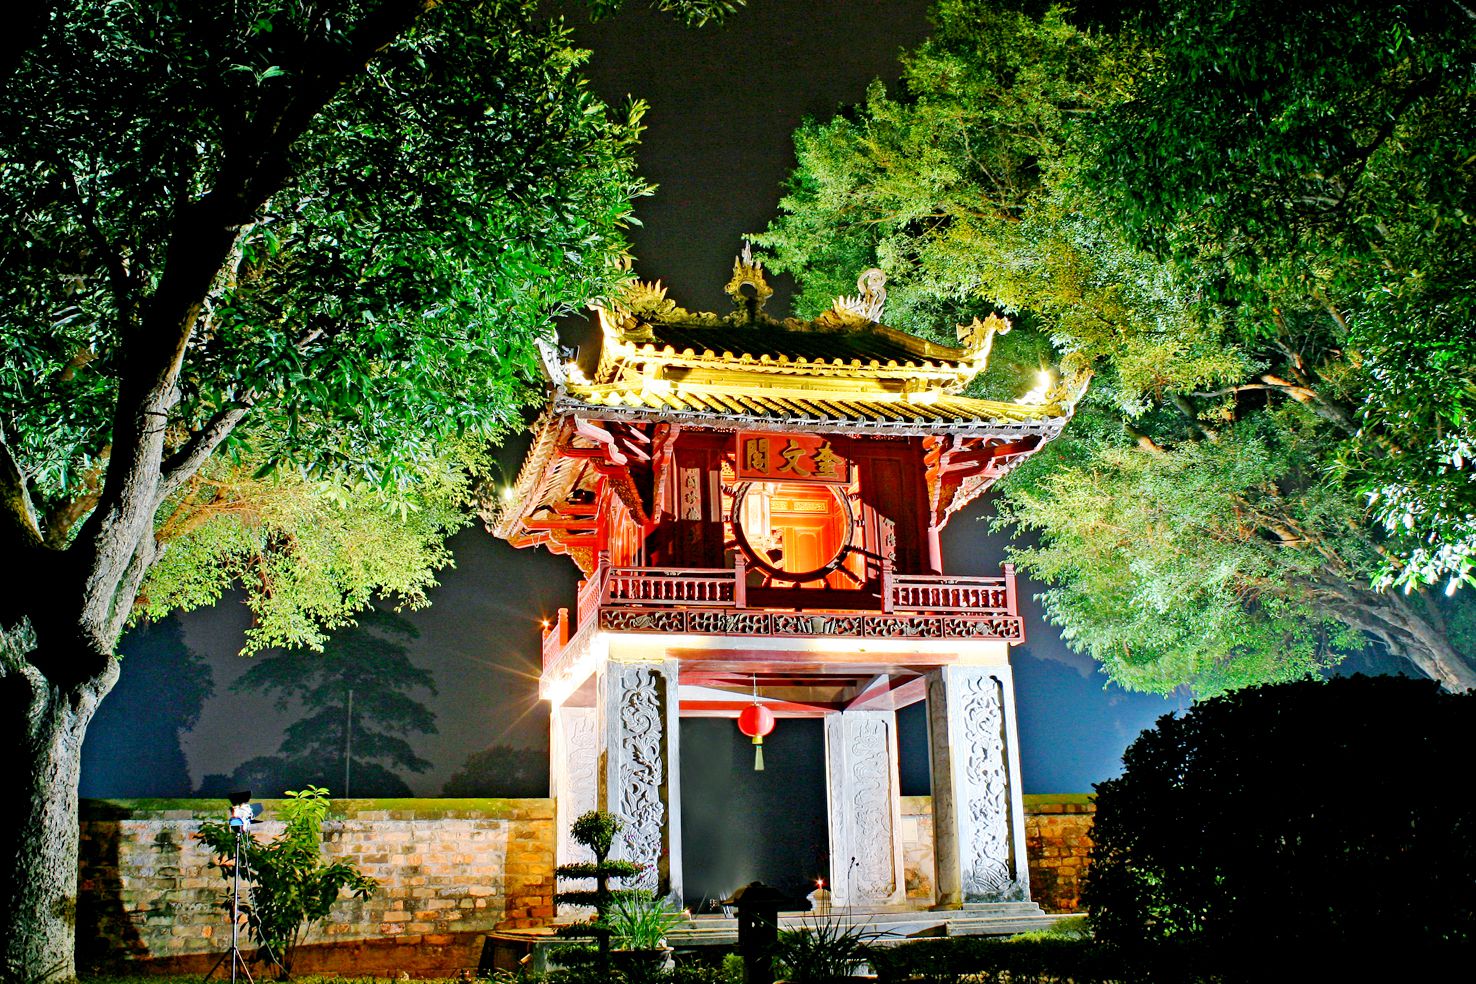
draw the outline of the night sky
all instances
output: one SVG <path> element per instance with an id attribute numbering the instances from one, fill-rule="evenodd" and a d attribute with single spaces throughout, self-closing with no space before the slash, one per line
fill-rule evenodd
<path id="1" fill-rule="evenodd" d="M 633 230 L 638 275 L 666 282 L 678 302 L 692 309 L 727 310 L 722 290 L 743 234 L 766 226 L 793 160 L 789 133 L 808 115 L 824 116 L 861 99 L 872 79 L 896 80 L 896 54 L 927 35 L 924 2 L 788 2 L 756 0 L 721 29 L 690 30 L 656 14 L 637 9 L 595 26 L 576 18 L 578 40 L 594 52 L 589 69 L 597 91 L 613 104 L 633 95 L 651 104 L 640 154 L 643 173 L 661 189 L 636 207 L 643 225 Z M 509 742 L 547 754 L 547 710 L 535 699 L 539 620 L 573 601 L 576 570 L 566 558 L 512 549 L 475 526 L 453 539 L 456 567 L 443 573 L 429 609 L 408 615 L 420 634 L 409 646 L 413 662 L 433 674 L 438 694 L 416 694 L 435 714 L 439 733 L 412 741 L 431 769 L 403 775 L 418 795 L 435 795 L 471 752 Z M 267 699 L 231 691 L 231 685 L 250 664 L 236 656 L 249 616 L 237 597 L 125 639 L 123 681 L 101 708 L 84 749 L 83 796 L 186 795 L 206 774 L 228 772 L 248 758 L 274 753 L 293 714 L 277 711 Z M 1081 792 L 1118 771 L 1121 750 L 1160 715 L 1186 706 L 1187 700 L 1126 693 L 1110 685 L 1089 658 L 1069 653 L 1030 597 L 1039 588 L 1024 586 L 1028 643 L 1014 650 L 1025 792 Z M 945 568 L 959 574 L 997 574 L 1005 541 L 987 532 L 987 502 L 976 502 L 944 531 Z M 683 761 L 734 765 L 729 723 L 706 721 L 684 730 Z M 904 792 L 926 792 L 926 767 L 915 713 L 903 715 Z M 819 755 L 819 728 L 796 727 L 776 741 L 793 748 L 796 768 Z M 791 284 L 773 277 L 777 292 L 768 309 L 782 313 Z M 199 655 L 199 664 L 181 663 L 171 637 Z M 522 458 L 521 439 L 502 455 L 510 469 Z M 212 687 L 191 728 L 189 704 Z M 813 808 L 795 821 L 814 826 Z M 578 325 L 563 332 L 580 341 Z"/>

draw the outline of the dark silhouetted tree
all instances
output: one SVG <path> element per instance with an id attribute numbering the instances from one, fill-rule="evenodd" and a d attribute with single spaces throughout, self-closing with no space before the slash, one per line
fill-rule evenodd
<path id="1" fill-rule="evenodd" d="M 407 738 L 436 732 L 434 714 L 410 695 L 416 690 L 436 694 L 433 676 L 413 663 L 403 642 L 417 636 L 414 626 L 395 614 L 375 609 L 360 615 L 357 626 L 334 633 L 321 654 L 285 653 L 258 659 L 233 687 L 273 696 L 278 710 L 302 709 L 306 714 L 287 728 L 277 755 L 251 759 L 232 772 L 232 785 L 272 797 L 311 785 L 334 789 L 344 796 L 409 796 L 412 792 L 395 770 L 423 772 L 432 764 L 417 754 Z M 350 788 L 343 789 L 347 764 Z"/>
<path id="2" fill-rule="evenodd" d="M 462 766 L 443 786 L 443 795 L 450 797 L 502 797 L 525 798 L 547 797 L 548 793 L 547 756 L 543 753 L 527 747 L 497 744 L 470 755 Z"/>
<path id="3" fill-rule="evenodd" d="M 1476 804 L 1457 764 L 1476 722 L 1476 693 L 1450 695 L 1431 682 L 1401 677 L 1355 677 L 1254 687 L 1198 704 L 1181 717 L 1167 715 L 1126 749 L 1122 777 L 1098 785 L 1093 858 L 1083 895 L 1098 940 L 1122 947 L 1169 945 L 1199 952 L 1226 966 L 1265 951 L 1303 949 L 1321 960 L 1476 941 Z"/>
<path id="4" fill-rule="evenodd" d="M 129 631 L 120 644 L 121 659 L 127 663 L 128 671 L 114 691 L 112 700 L 98 710 L 83 749 L 81 795 L 92 797 L 146 796 L 189 797 L 193 789 L 181 740 L 182 734 L 195 726 L 205 702 L 214 694 L 213 673 L 208 663 L 186 645 L 180 623 L 173 617 Z"/>

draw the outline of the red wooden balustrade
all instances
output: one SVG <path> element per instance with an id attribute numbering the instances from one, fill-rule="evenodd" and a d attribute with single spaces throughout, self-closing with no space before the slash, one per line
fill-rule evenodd
<path id="1" fill-rule="evenodd" d="M 939 575 L 890 575 L 890 610 L 900 612 L 938 612 L 1001 615 L 1014 614 L 1014 578 L 1012 564 L 1002 577 L 959 577 Z"/>
<path id="2" fill-rule="evenodd" d="M 542 636 L 542 653 L 544 665 L 548 664 L 553 657 L 557 655 L 567 643 L 570 636 L 570 627 L 567 608 L 559 608 L 557 619 L 553 624 L 545 623 Z"/>
<path id="3" fill-rule="evenodd" d="M 611 567 L 607 553 L 601 553 L 591 578 L 579 582 L 575 622 L 571 626 L 568 609 L 560 609 L 557 622 L 544 628 L 542 644 L 545 665 L 558 654 L 574 633 L 597 620 L 600 607 L 632 606 L 636 607 L 689 606 L 701 608 L 747 608 L 746 563 L 742 553 L 737 555 L 732 569 Z M 989 615 L 1018 615 L 1015 565 L 1005 563 L 1001 577 L 896 574 L 889 560 L 881 561 L 879 607 L 881 612 Z"/>
<path id="4" fill-rule="evenodd" d="M 737 607 L 736 569 L 674 568 L 611 568 L 606 578 L 603 605 L 625 604 L 643 606 L 690 605 L 702 607 Z"/>

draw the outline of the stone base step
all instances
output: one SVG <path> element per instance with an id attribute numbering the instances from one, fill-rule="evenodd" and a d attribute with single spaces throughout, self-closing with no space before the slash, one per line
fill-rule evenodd
<path id="1" fill-rule="evenodd" d="M 929 936 L 1004 935 L 1047 929 L 1063 916 L 1044 913 L 1034 902 L 972 904 L 952 910 L 887 910 L 865 911 L 835 910 L 828 914 L 802 913 L 780 913 L 780 926 L 785 930 L 825 925 L 857 929 L 876 940 L 916 938 Z M 666 941 L 674 947 L 717 945 L 737 945 L 737 919 L 712 915 L 695 917 L 684 925 L 668 932 Z"/>

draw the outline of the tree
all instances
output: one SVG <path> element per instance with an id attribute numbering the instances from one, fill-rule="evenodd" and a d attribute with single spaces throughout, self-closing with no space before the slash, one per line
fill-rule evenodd
<path id="1" fill-rule="evenodd" d="M 228 556 L 262 618 L 263 634 L 249 644 L 321 644 L 322 627 L 352 617 L 377 589 L 417 599 L 443 556 L 433 521 L 406 540 L 350 540 L 325 556 L 327 574 L 306 576 L 296 552 L 333 498 L 351 512 L 377 506 L 402 519 L 464 498 L 483 444 L 516 422 L 549 319 L 607 291 L 617 279 L 631 197 L 647 190 L 632 169 L 640 106 L 614 118 L 586 89 L 562 27 L 540 21 L 530 2 L 398 0 L 95 3 L 53 0 L 19 20 L 21 52 L 0 62 L 0 478 L 0 550 L 24 579 L 0 599 L 0 732 L 27 778 L 0 822 L 0 875 L 12 888 L 0 904 L 4 975 L 34 981 L 73 977 L 71 921 L 75 895 L 77 754 L 90 718 L 119 675 L 114 644 L 144 595 L 197 601 L 221 581 L 210 562 Z M 307 506 L 257 540 L 249 503 L 285 490 Z M 698 19 L 723 12 L 725 2 L 662 3 Z M 190 533 L 198 566 L 160 568 Z"/>
<path id="2" fill-rule="evenodd" d="M 134 628 L 119 642 L 120 658 L 130 667 L 115 689 L 112 700 L 101 707 L 91 726 L 83 750 L 81 796 L 103 798 L 130 796 L 190 796 L 193 786 L 181 738 L 196 725 L 205 702 L 215 694 L 211 665 L 188 646 L 178 619 L 168 619 Z M 162 692 L 170 694 L 167 703 L 158 699 Z"/>
<path id="3" fill-rule="evenodd" d="M 413 794 L 396 771 L 424 772 L 432 764 L 415 753 L 407 737 L 436 733 L 435 714 L 411 696 L 412 691 L 436 692 L 433 676 L 413 663 L 403 642 L 419 635 L 411 624 L 390 612 L 372 608 L 358 616 L 357 626 L 334 633 L 320 656 L 287 652 L 256 660 L 234 687 L 273 696 L 279 711 L 300 707 L 306 715 L 289 725 L 276 755 L 248 760 L 232 775 L 237 788 L 250 788 L 270 797 L 286 789 L 342 780 L 344 796 L 408 796 Z"/>
<path id="4" fill-rule="evenodd" d="M 1468 944 L 1476 933 L 1476 812 L 1466 790 L 1451 782 L 1449 753 L 1476 724 L 1476 694 L 1448 695 L 1428 680 L 1359 676 L 1252 688 L 1196 704 L 1181 717 L 1167 715 L 1126 749 L 1122 777 L 1098 784 L 1092 860 L 1083 894 L 1097 940 L 1129 950 L 1170 945 L 1207 953 L 1215 964 L 1298 952 L 1322 959 L 1426 951 L 1433 944 Z"/>
<path id="5" fill-rule="evenodd" d="M 1371 639 L 1454 691 L 1476 685 L 1470 592 L 1444 598 L 1422 587 L 1420 552 L 1434 542 L 1460 552 L 1456 487 L 1471 489 L 1469 465 L 1443 466 L 1417 415 L 1375 409 L 1409 398 L 1451 418 L 1439 432 L 1461 446 L 1466 382 L 1473 352 L 1442 327 L 1447 343 L 1426 361 L 1408 341 L 1411 304 L 1433 325 L 1448 325 L 1471 280 L 1452 245 L 1425 254 L 1425 267 L 1386 267 L 1394 255 L 1354 254 L 1332 226 L 1266 229 L 1266 219 L 1236 218 L 1236 203 L 1265 202 L 1269 181 L 1227 203 L 1199 171 L 1205 136 L 1227 155 L 1256 135 L 1261 146 L 1242 161 L 1278 162 L 1277 117 L 1250 111 L 1280 64 L 1289 91 L 1334 107 L 1345 97 L 1361 103 L 1349 121 L 1400 107 L 1444 126 L 1416 125 L 1388 170 L 1351 168 L 1360 223 L 1387 223 L 1412 243 L 1465 235 L 1458 192 L 1416 178 L 1469 167 L 1470 150 L 1454 117 L 1466 91 L 1456 71 L 1398 100 L 1398 57 L 1380 48 L 1381 68 L 1332 58 L 1350 10 L 1336 3 L 1301 5 L 1284 22 L 1255 2 L 1213 9 L 1172 1 L 1108 27 L 1079 28 L 1061 7 L 1037 15 L 982 0 L 940 3 L 934 37 L 904 59 L 903 91 L 893 97 L 877 85 L 864 106 L 796 133 L 798 165 L 778 217 L 759 241 L 775 252 L 770 264 L 800 277 L 806 311 L 828 304 L 855 269 L 878 264 L 889 273 L 889 321 L 923 332 L 1002 309 L 1019 322 L 979 384 L 981 395 L 1018 397 L 1052 359 L 1073 382 L 1094 376 L 1067 434 L 1009 476 L 996 499 L 1001 524 L 1039 533 L 1039 548 L 1015 548 L 1013 559 L 1051 585 L 1045 607 L 1072 646 L 1091 652 L 1123 686 L 1164 691 L 1187 683 L 1205 694 L 1325 668 Z M 1443 15 L 1401 22 L 1395 33 L 1424 57 L 1468 66 L 1476 21 L 1463 27 Z M 1385 501 L 1445 503 L 1397 534 L 1368 504 L 1373 490 Z M 1213 51 L 1219 60 L 1196 71 L 1244 80 L 1242 103 L 1222 107 L 1219 87 L 1195 82 L 1186 51 Z M 1207 231 L 1243 219 L 1237 240 L 1277 258 L 1252 262 Z M 1306 271 L 1331 269 L 1341 287 L 1331 301 Z M 1420 387 L 1395 384 L 1394 352 L 1421 378 Z M 1314 56 L 1277 59 L 1315 28 Z M 1193 40 L 1196 31 L 1232 33 L 1212 45 Z M 1399 569 L 1409 593 L 1384 591 Z M 1180 192 L 1159 193 L 1162 167 Z M 1403 314 L 1374 316 L 1397 299 Z M 1315 169 L 1304 154 L 1289 171 Z"/>
<path id="6" fill-rule="evenodd" d="M 1131 241 L 1187 270 L 1192 285 L 1236 312 L 1240 333 L 1280 356 L 1254 384 L 1305 402 L 1337 428 L 1341 453 L 1360 490 L 1375 497 L 1375 511 L 1391 536 L 1384 578 L 1398 584 L 1476 582 L 1476 481 L 1469 458 L 1476 435 L 1476 344 L 1470 332 L 1476 236 L 1469 219 L 1476 202 L 1476 127 L 1471 118 L 1476 67 L 1476 16 L 1459 4 L 1411 8 L 1391 0 L 1325 0 L 1292 6 L 1261 0 L 1237 0 L 1208 15 L 1202 6 L 1170 0 L 1130 23 L 1156 56 L 1132 78 L 1128 96 L 1093 123 L 1086 185 L 1105 198 Z"/>
<path id="7" fill-rule="evenodd" d="M 462 767 L 444 783 L 442 795 L 449 797 L 491 797 L 536 798 L 547 797 L 549 789 L 546 755 L 534 749 L 504 744 L 497 744 L 469 755 Z"/>

